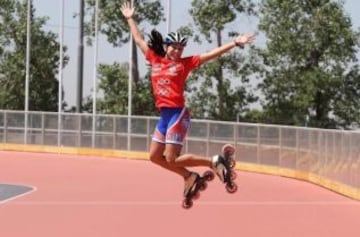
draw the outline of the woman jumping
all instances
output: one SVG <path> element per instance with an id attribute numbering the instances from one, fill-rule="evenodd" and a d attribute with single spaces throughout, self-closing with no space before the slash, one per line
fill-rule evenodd
<path id="1" fill-rule="evenodd" d="M 186 79 L 192 70 L 213 59 L 238 46 L 242 47 L 246 44 L 252 43 L 255 39 L 255 35 L 240 35 L 236 37 L 234 41 L 225 44 L 208 52 L 188 57 L 182 57 L 183 50 L 187 44 L 187 39 L 178 32 L 169 33 L 164 40 L 160 33 L 154 30 L 151 33 L 149 42 L 145 41 L 133 18 L 135 9 L 129 2 L 125 2 L 121 8 L 122 13 L 127 21 L 135 42 L 142 52 L 151 66 L 151 79 L 153 94 L 157 108 L 160 112 L 160 117 L 153 135 L 149 155 L 152 162 L 168 170 L 176 173 L 183 177 L 185 183 L 184 192 L 184 196 L 187 197 L 197 191 L 201 183 L 199 174 L 191 171 L 184 167 L 204 166 L 212 168 L 223 183 L 227 182 L 230 178 L 231 171 L 228 163 L 222 155 L 216 155 L 212 157 L 203 157 L 192 154 L 186 154 L 180 155 L 184 140 L 190 125 L 190 117 L 189 110 L 186 108 L 184 95 Z"/>

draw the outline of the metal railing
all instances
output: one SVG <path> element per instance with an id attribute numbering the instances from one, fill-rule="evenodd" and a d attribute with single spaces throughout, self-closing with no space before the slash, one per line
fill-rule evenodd
<path id="1" fill-rule="evenodd" d="M 266 165 L 308 172 L 348 185 L 355 188 L 360 188 L 360 133 L 353 131 L 315 129 L 311 128 L 257 124 L 200 120 L 193 119 L 184 147 L 184 151 L 206 156 L 217 154 L 221 148 L 223 144 L 230 143 L 235 145 L 237 150 L 236 157 L 238 161 L 255 164 Z M 95 115 L 95 128 L 93 129 L 93 118 L 91 114 L 82 114 L 64 113 L 60 115 L 62 122 L 58 123 L 58 113 L 42 112 L 28 112 L 28 123 L 25 127 L 25 113 L 21 111 L 6 111 L 0 110 L 0 142 L 5 143 L 26 144 L 75 147 L 88 147 L 137 151 L 148 151 L 153 131 L 157 121 L 157 117 L 132 116 L 128 120 L 128 116 L 114 115 Z M 128 133 L 128 121 L 132 130 Z M 27 130 L 27 139 L 24 139 L 25 129 Z"/>

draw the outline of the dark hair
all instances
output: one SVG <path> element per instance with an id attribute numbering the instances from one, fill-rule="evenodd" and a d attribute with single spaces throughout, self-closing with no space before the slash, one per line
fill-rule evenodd
<path id="1" fill-rule="evenodd" d="M 162 35 L 156 30 L 154 28 L 149 36 L 148 34 L 149 38 L 148 45 L 150 49 L 151 49 L 158 55 L 162 57 L 163 57 L 166 55 L 166 51 L 164 49 L 164 43 Z"/>

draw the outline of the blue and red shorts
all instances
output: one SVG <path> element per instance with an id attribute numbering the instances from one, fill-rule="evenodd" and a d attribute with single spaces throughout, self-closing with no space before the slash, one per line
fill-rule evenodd
<path id="1" fill-rule="evenodd" d="M 160 118 L 158 122 L 153 135 L 152 140 L 161 143 L 167 143 L 183 145 L 183 142 L 186 136 L 188 130 L 190 126 L 190 114 L 187 108 L 160 108 Z"/>

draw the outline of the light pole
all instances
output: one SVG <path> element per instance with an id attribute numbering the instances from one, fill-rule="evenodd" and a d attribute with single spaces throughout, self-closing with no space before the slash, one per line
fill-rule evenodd
<path id="1" fill-rule="evenodd" d="M 28 0 L 27 3 L 27 30 L 26 51 L 26 66 L 25 87 L 25 106 L 24 104 L 25 109 L 25 113 L 24 138 L 24 143 L 27 144 L 28 130 L 28 121 L 29 101 L 29 88 L 30 68 L 30 57 L 31 37 L 31 16 L 32 0 Z"/>
<path id="2" fill-rule="evenodd" d="M 132 105 L 132 92 L 133 72 L 133 37 L 131 33 L 130 32 L 129 49 L 129 68 L 128 87 L 128 115 L 127 130 L 128 134 L 127 139 L 127 150 L 130 150 L 131 148 L 131 140 L 130 142 L 131 134 L 131 125 Z M 134 6 L 134 0 L 131 0 L 131 6 Z"/>
<path id="3" fill-rule="evenodd" d="M 60 40 L 59 57 L 60 62 L 59 63 L 58 84 L 58 146 L 61 146 L 61 138 L 62 118 L 62 99 L 63 69 L 63 44 L 64 38 L 63 34 L 64 28 L 64 0 L 61 0 L 60 15 L 60 22 L 59 35 Z"/>
<path id="4" fill-rule="evenodd" d="M 94 25 L 95 31 L 95 41 L 94 50 L 93 71 L 93 79 L 92 108 L 92 146 L 94 149 L 95 145 L 96 124 L 96 112 L 97 108 L 96 105 L 97 85 L 97 75 L 98 49 L 98 43 L 99 33 L 98 29 L 99 25 L 98 23 L 99 19 L 99 11 L 100 13 L 99 4 L 99 0 L 96 0 L 95 11 L 95 27 Z"/>
<path id="5" fill-rule="evenodd" d="M 78 60 L 77 87 L 77 93 L 76 108 L 76 112 L 81 113 L 82 111 L 82 107 L 83 87 L 83 57 L 84 47 L 83 43 L 84 25 L 84 0 L 80 0 L 79 15 L 79 35 L 78 56 Z"/>
<path id="6" fill-rule="evenodd" d="M 170 33 L 171 29 L 171 0 L 167 0 L 167 33 Z"/>

